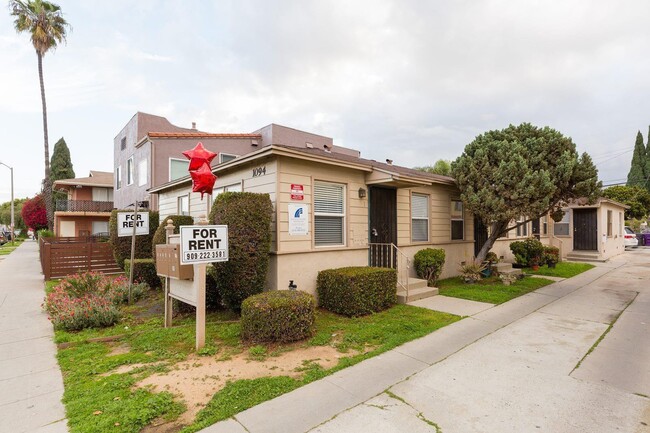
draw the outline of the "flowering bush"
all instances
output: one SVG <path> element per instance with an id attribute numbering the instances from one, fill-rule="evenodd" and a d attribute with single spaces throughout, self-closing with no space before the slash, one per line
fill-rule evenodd
<path id="1" fill-rule="evenodd" d="M 119 320 L 120 314 L 118 305 L 125 302 L 128 298 L 128 281 L 124 276 L 112 277 L 93 272 L 85 272 L 67 277 L 46 296 L 44 307 L 49 314 L 49 318 L 53 323 L 55 329 L 74 331 L 86 328 L 111 326 Z M 132 287 L 132 297 L 137 300 L 141 297 L 147 284 L 137 284 Z"/>

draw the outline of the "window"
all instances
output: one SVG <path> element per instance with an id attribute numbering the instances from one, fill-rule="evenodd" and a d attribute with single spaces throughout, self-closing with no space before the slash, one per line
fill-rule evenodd
<path id="1" fill-rule="evenodd" d="M 462 201 L 458 200 L 451 200 L 451 240 L 464 240 L 464 224 L 463 205 Z"/>
<path id="2" fill-rule="evenodd" d="M 133 156 L 127 160 L 127 185 L 129 185 L 133 184 L 134 180 L 134 165 Z"/>
<path id="3" fill-rule="evenodd" d="M 411 236 L 413 242 L 425 242 L 429 240 L 428 235 L 429 220 L 428 217 L 428 195 L 412 194 L 411 199 L 411 209 L 412 229 Z"/>
<path id="4" fill-rule="evenodd" d="M 120 190 L 122 181 L 121 174 L 121 166 L 118 166 L 116 172 L 116 189 Z"/>
<path id="5" fill-rule="evenodd" d="M 219 153 L 219 163 L 224 163 L 233 160 L 237 158 L 237 155 L 227 154 L 223 153 Z"/>
<path id="6" fill-rule="evenodd" d="M 566 210 L 564 215 L 561 221 L 554 224 L 554 236 L 569 236 L 570 214 L 570 210 Z"/>
<path id="7" fill-rule="evenodd" d="M 547 235 L 548 233 L 548 216 L 544 215 L 546 216 L 541 217 L 542 233 L 540 234 L 544 235 Z"/>
<path id="8" fill-rule="evenodd" d="M 147 179 L 148 175 L 147 170 L 148 168 L 146 159 L 143 160 L 138 163 L 138 186 L 143 186 L 147 184 Z"/>
<path id="9" fill-rule="evenodd" d="M 126 137 L 123 137 L 121 140 L 120 148 L 121 150 L 125 150 L 126 148 Z"/>
<path id="10" fill-rule="evenodd" d="M 235 183 L 237 184 L 233 184 L 222 187 L 216 188 L 213 189 L 213 192 L 212 197 L 214 198 L 220 194 L 224 192 L 241 192 L 242 188 L 241 183 Z"/>
<path id="11" fill-rule="evenodd" d="M 92 233 L 93 235 L 102 234 L 108 235 L 109 231 L 108 225 L 108 221 L 93 221 L 92 224 Z"/>
<path id="12" fill-rule="evenodd" d="M 516 236 L 518 237 L 522 236 L 527 237 L 528 235 L 528 223 L 521 225 L 525 220 L 525 217 L 522 216 L 517 220 L 516 225 L 517 223 L 516 232 Z"/>
<path id="13" fill-rule="evenodd" d="M 179 196 L 178 199 L 178 215 L 188 215 L 190 214 L 189 209 L 189 194 L 187 195 Z"/>
<path id="14" fill-rule="evenodd" d="M 189 175 L 188 169 L 189 167 L 189 161 L 187 160 L 170 158 L 169 171 L 169 179 L 170 181 L 184 177 Z"/>
<path id="15" fill-rule="evenodd" d="M 113 200 L 112 188 L 92 187 L 92 200 L 94 201 L 109 202 Z"/>
<path id="16" fill-rule="evenodd" d="M 621 212 L 619 212 L 619 236 L 623 236 L 623 224 L 624 220 L 623 217 L 623 213 Z"/>
<path id="17" fill-rule="evenodd" d="M 344 241 L 345 213 L 344 208 L 344 185 L 321 182 L 314 182 L 314 221 L 315 245 L 320 246 L 343 245 Z"/>
<path id="18" fill-rule="evenodd" d="M 613 214 L 612 210 L 608 210 L 607 213 L 607 237 L 612 237 L 613 233 L 613 229 L 612 225 L 613 223 L 612 218 L 613 220 Z"/>

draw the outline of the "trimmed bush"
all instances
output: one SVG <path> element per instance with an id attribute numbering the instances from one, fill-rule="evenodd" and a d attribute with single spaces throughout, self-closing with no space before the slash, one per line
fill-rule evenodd
<path id="1" fill-rule="evenodd" d="M 395 269 L 370 267 L 345 267 L 347 268 L 331 269 L 320 271 L 317 278 L 317 289 L 320 306 L 330 311 L 350 317 L 361 316 L 384 310 L 395 304 L 397 299 L 396 294 L 397 274 Z"/>
<path id="2" fill-rule="evenodd" d="M 206 311 L 214 311 L 219 310 L 224 308 L 221 290 L 218 285 L 218 281 L 216 271 L 212 265 L 208 265 L 206 271 Z"/>
<path id="3" fill-rule="evenodd" d="M 547 266 L 551 267 L 559 262 L 559 255 L 560 253 L 559 248 L 551 246 L 544 246 L 543 260 L 542 264 L 546 264 Z"/>
<path id="4" fill-rule="evenodd" d="M 124 260 L 131 257 L 131 237 L 117 237 L 117 212 L 127 212 L 130 210 L 112 210 L 109 222 L 110 241 L 112 245 L 114 257 L 119 267 L 124 270 Z M 136 236 L 135 249 L 135 254 L 134 258 L 139 259 L 148 259 L 152 258 L 151 248 L 153 235 L 159 224 L 159 213 L 156 211 L 149 211 L 149 215 L 150 231 L 149 235 L 140 235 Z"/>
<path id="5" fill-rule="evenodd" d="M 135 266 L 133 272 L 133 281 L 136 282 L 146 283 L 151 288 L 162 288 L 161 278 L 157 274 L 154 259 L 134 259 Z M 130 259 L 125 259 L 124 264 L 125 274 L 128 279 L 130 273 Z"/>
<path id="6" fill-rule="evenodd" d="M 162 244 L 166 244 L 166 233 L 165 228 L 167 224 L 167 220 L 171 219 L 175 227 L 174 234 L 179 234 L 179 227 L 182 225 L 192 225 L 194 221 L 193 217 L 186 215 L 171 215 L 163 219 L 158 226 L 153 236 L 152 241 L 152 246 L 151 255 L 155 263 L 155 253 L 156 245 Z"/>
<path id="7" fill-rule="evenodd" d="M 529 238 L 523 241 L 515 241 L 510 244 L 510 249 L 515 257 L 516 262 L 520 265 L 524 266 L 528 266 L 537 259 L 537 265 L 542 259 L 544 249 L 544 245 L 538 240 L 534 238 Z"/>
<path id="8" fill-rule="evenodd" d="M 269 264 L 269 258 L 271 238 L 271 224 L 273 208 L 268 194 L 259 194 L 244 192 L 226 192 L 216 196 L 210 215 L 210 221 L 215 224 L 221 224 L 228 225 L 229 245 L 229 261 L 225 262 L 213 263 L 216 270 L 217 285 L 221 290 L 223 300 L 227 307 L 235 311 L 240 311 L 242 301 L 252 295 L 263 292 Z"/>
<path id="9" fill-rule="evenodd" d="M 418 251 L 414 256 L 414 266 L 416 273 L 419 278 L 426 279 L 429 287 L 434 287 L 436 282 L 442 271 L 445 261 L 445 251 L 442 249 L 436 249 L 429 248 Z"/>
<path id="10" fill-rule="evenodd" d="M 264 292 L 250 297 L 243 301 L 241 312 L 241 338 L 249 342 L 288 342 L 300 340 L 310 337 L 314 334 L 315 313 L 316 303 L 314 297 L 304 292 L 296 291 L 281 290 Z"/>

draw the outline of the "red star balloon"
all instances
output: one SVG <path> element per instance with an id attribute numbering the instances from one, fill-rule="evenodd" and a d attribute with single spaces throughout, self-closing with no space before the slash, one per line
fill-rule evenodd
<path id="1" fill-rule="evenodd" d="M 213 187 L 217 177 L 213 174 L 211 169 L 208 163 L 204 162 L 199 169 L 195 170 L 191 170 L 190 173 L 193 183 L 193 187 L 192 192 L 201 192 L 201 198 L 202 200 L 205 193 L 212 195 Z"/>
<path id="2" fill-rule="evenodd" d="M 199 169 L 204 162 L 209 166 L 212 160 L 217 154 L 210 151 L 204 148 L 203 144 L 199 142 L 194 149 L 187 151 L 183 152 L 183 154 L 186 158 L 190 159 L 189 170 L 191 171 Z"/>

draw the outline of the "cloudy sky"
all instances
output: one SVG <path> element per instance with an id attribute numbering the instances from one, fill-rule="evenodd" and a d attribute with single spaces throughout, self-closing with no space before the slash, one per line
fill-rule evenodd
<path id="1" fill-rule="evenodd" d="M 174 124 L 187 127 L 195 120 L 200 130 L 215 132 L 250 132 L 272 122 L 332 137 L 337 144 L 359 149 L 364 157 L 380 160 L 388 158 L 403 166 L 431 164 L 438 159 L 455 159 L 472 139 L 481 132 L 523 122 L 552 127 L 573 138 L 579 150 L 591 153 L 606 184 L 626 178 L 638 129 L 647 140 L 650 97 L 650 1 L 567 0 L 353 1 L 88 1 L 58 1 L 73 29 L 66 44 L 45 57 L 44 66 L 51 147 L 62 135 L 68 142 L 77 176 L 85 176 L 90 169 L 112 171 L 112 139 L 137 110 L 165 116 Z M 32 196 L 38 191 L 43 170 L 41 109 L 36 57 L 27 35 L 16 35 L 8 9 L 0 7 L 0 161 L 15 167 L 16 197 Z M 0 166 L 0 203 L 9 200 L 9 171 Z"/>

